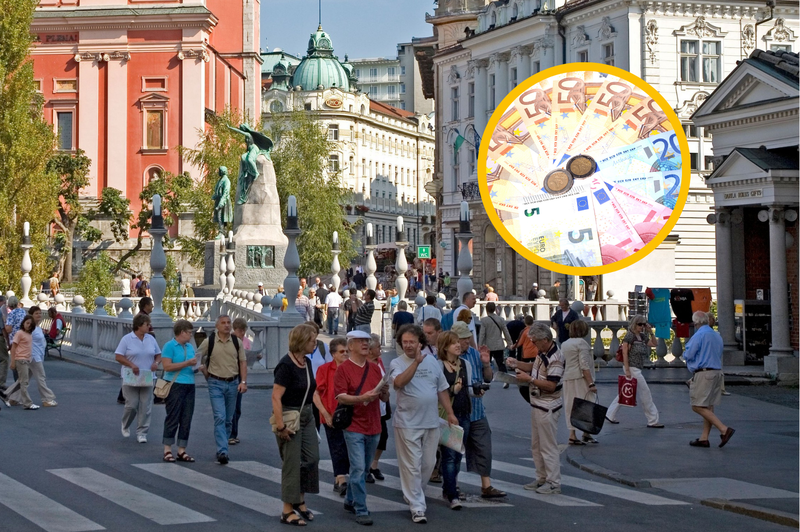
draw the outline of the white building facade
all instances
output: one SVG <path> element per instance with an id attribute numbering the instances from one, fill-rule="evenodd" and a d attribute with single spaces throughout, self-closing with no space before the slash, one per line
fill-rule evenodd
<path id="1" fill-rule="evenodd" d="M 736 1 L 723 4 L 700 2 L 665 3 L 657 2 L 630 3 L 623 0 L 582 0 L 549 6 L 545 0 L 505 0 L 491 3 L 483 0 L 440 0 L 434 14 L 427 16 L 437 38 L 432 64 L 434 90 L 439 125 L 435 182 L 440 199 L 439 264 L 455 273 L 456 239 L 460 201 L 469 200 L 473 216 L 475 281 L 493 284 L 503 296 L 526 296 L 532 281 L 548 286 L 554 276 L 520 257 L 498 237 L 486 215 L 478 192 L 474 147 L 466 143 L 454 154 L 454 140 L 460 134 L 476 145 L 472 127 L 481 136 L 494 109 L 509 91 L 528 77 L 549 67 L 572 62 L 606 63 L 629 71 L 647 81 L 667 99 L 682 121 L 689 140 L 692 177 L 688 201 L 672 235 L 648 257 L 624 271 L 603 276 L 603 290 L 613 289 L 620 298 L 636 284 L 656 286 L 709 287 L 716 292 L 714 227 L 705 222 L 714 205 L 713 196 L 703 180 L 713 169 L 713 154 L 710 134 L 692 124 L 689 117 L 733 68 L 755 48 L 797 50 L 798 3 L 779 1 L 772 10 L 763 3 Z"/>
<path id="2" fill-rule="evenodd" d="M 394 242 L 398 215 L 404 217 L 404 228 L 413 252 L 416 245 L 430 245 L 434 242 L 435 204 L 433 197 L 426 192 L 425 185 L 433 179 L 435 128 L 433 115 L 417 114 L 372 100 L 356 87 L 355 68 L 348 62 L 340 63 L 333 55 L 329 36 L 320 30 L 311 36 L 315 47 L 295 68 L 277 63 L 272 67 L 272 85 L 262 95 L 262 117 L 264 124 L 268 124 L 273 114 L 298 108 L 313 112 L 327 130 L 329 139 L 337 146 L 329 155 L 328 171 L 332 175 L 339 173 L 344 188 L 351 191 L 351 198 L 345 206 L 346 217 L 350 223 L 362 220 L 354 239 L 366 242 L 366 224 L 372 222 L 377 245 Z"/>

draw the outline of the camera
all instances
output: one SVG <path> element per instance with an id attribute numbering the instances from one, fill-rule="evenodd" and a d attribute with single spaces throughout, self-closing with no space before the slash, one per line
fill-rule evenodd
<path id="1" fill-rule="evenodd" d="M 541 393 L 540 389 L 538 387 L 534 386 L 530 386 L 530 396 L 533 397 L 540 397 Z"/>
<path id="2" fill-rule="evenodd" d="M 490 388 L 490 384 L 486 383 L 481 383 L 477 384 L 473 384 L 473 394 L 475 395 L 479 395 L 482 393 L 480 392 L 488 391 Z"/>

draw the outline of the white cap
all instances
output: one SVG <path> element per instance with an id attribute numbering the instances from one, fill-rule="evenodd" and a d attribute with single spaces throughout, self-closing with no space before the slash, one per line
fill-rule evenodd
<path id="1" fill-rule="evenodd" d="M 538 285 L 538 283 L 534 282 L 533 281 L 532 286 L 537 287 Z"/>
<path id="2" fill-rule="evenodd" d="M 263 287 L 263 282 L 259 282 L 258 285 L 259 287 Z"/>
<path id="3" fill-rule="evenodd" d="M 346 336 L 347 339 L 362 339 L 371 340 L 371 335 L 364 331 L 358 330 L 354 330 L 347 333 Z"/>

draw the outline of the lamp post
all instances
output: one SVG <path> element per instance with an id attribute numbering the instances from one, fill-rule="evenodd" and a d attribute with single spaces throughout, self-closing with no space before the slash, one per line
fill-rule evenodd
<path id="1" fill-rule="evenodd" d="M 299 228 L 296 201 L 296 197 L 292 195 L 288 197 L 287 214 L 287 224 L 284 233 L 287 237 L 289 241 L 286 253 L 284 259 L 284 265 L 288 274 L 284 281 L 285 294 L 287 301 L 287 306 L 286 310 L 280 317 L 281 322 L 301 323 L 306 320 L 296 311 L 295 305 L 300 284 L 296 273 L 300 265 L 300 260 L 298 250 L 296 244 L 296 240 L 302 231 Z"/>
<path id="2" fill-rule="evenodd" d="M 366 245 L 365 247 L 367 251 L 366 270 L 367 275 L 366 284 L 369 289 L 376 290 L 377 286 L 377 281 L 375 274 L 377 267 L 375 257 L 375 248 L 376 250 L 375 239 L 373 233 L 373 224 L 368 222 L 366 230 Z"/>
<path id="3" fill-rule="evenodd" d="M 461 245 L 461 249 L 458 258 L 458 269 L 461 275 L 457 283 L 458 295 L 462 302 L 466 293 L 472 292 L 473 288 L 473 282 L 470 276 L 473 266 L 472 256 L 469 250 L 469 244 L 473 237 L 470 225 L 470 220 L 469 207 L 467 201 L 461 201 L 460 214 L 459 231 L 456 235 Z"/>
<path id="4" fill-rule="evenodd" d="M 409 245 L 403 225 L 403 216 L 397 216 L 397 225 L 396 240 L 395 244 L 397 248 L 397 255 L 395 267 L 397 274 L 396 286 L 398 293 L 399 300 L 404 300 L 408 285 L 408 281 L 405 276 L 408 266 L 405 254 L 405 248 Z"/>
<path id="5" fill-rule="evenodd" d="M 32 269 L 32 262 L 30 256 L 30 250 L 32 247 L 30 235 L 30 224 L 26 221 L 23 225 L 23 241 L 22 245 L 23 253 L 23 258 L 21 263 L 22 277 L 20 281 L 21 287 L 22 297 L 20 301 L 26 308 L 31 307 L 34 303 L 29 297 L 29 292 L 31 287 L 32 281 L 29 274 Z"/>
<path id="6" fill-rule="evenodd" d="M 157 194 L 153 196 L 153 210 L 151 226 L 149 231 L 153 239 L 150 261 L 151 269 L 153 273 L 150 284 L 154 307 L 150 316 L 155 335 L 160 346 L 172 339 L 172 318 L 163 311 L 163 299 L 166 292 L 166 281 L 162 275 L 167 263 L 162 241 L 167 232 L 164 223 L 161 206 L 161 196 Z"/>
<path id="7" fill-rule="evenodd" d="M 338 258 L 338 256 L 341 252 L 338 239 L 338 231 L 333 232 L 332 248 L 333 260 L 332 259 L 331 269 L 332 277 L 331 282 L 334 287 L 334 291 L 338 293 L 340 282 L 339 273 L 341 269 Z"/>

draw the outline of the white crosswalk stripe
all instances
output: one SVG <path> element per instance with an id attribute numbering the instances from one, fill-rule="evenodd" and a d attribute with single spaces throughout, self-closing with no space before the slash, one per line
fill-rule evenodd
<path id="1" fill-rule="evenodd" d="M 105 529 L 104 527 L 86 518 L 4 474 L 0 474 L 0 503 L 7 507 L 48 532 L 85 532 Z"/>
<path id="2" fill-rule="evenodd" d="M 395 490 L 402 491 L 401 482 L 399 477 L 388 475 L 384 472 L 383 473 L 385 480 L 376 482 L 375 486 L 379 486 Z M 466 501 L 462 501 L 462 506 L 469 508 L 486 508 L 509 507 L 514 506 L 506 503 L 492 502 Z M 428 485 L 424 489 L 427 500 L 439 502 L 443 504 L 449 504 L 442 497 L 440 488 Z M 333 472 L 332 462 L 329 460 L 320 460 L 319 466 L 320 470 L 328 472 Z M 409 509 L 408 505 L 402 504 L 400 509 L 408 511 Z M 370 504 L 368 495 L 367 507 L 372 511 L 372 507 Z M 385 460 L 386 463 L 391 463 L 391 460 Z"/>
<path id="3" fill-rule="evenodd" d="M 561 485 L 598 493 L 612 497 L 620 498 L 632 502 L 648 505 L 687 505 L 687 502 L 674 500 L 636 490 L 625 488 L 615 485 L 602 483 L 586 479 L 564 475 L 562 475 Z M 493 460 L 491 469 L 521 476 L 526 476 L 532 480 L 537 478 L 535 469 L 505 462 Z"/>
<path id="4" fill-rule="evenodd" d="M 161 525 L 183 524 L 215 521 L 212 518 L 136 487 L 89 468 L 76 468 L 72 469 L 56 469 L 47 471 L 76 485 Z"/>
<path id="5" fill-rule="evenodd" d="M 182 467 L 178 467 L 174 464 L 133 464 L 138 468 L 167 479 L 190 487 L 200 491 L 266 515 L 275 517 L 280 516 L 283 504 L 281 500 L 195 471 Z"/>
<path id="6" fill-rule="evenodd" d="M 253 461 L 240 461 L 229 463 L 230 468 L 273 482 L 280 484 L 281 480 L 281 469 Z M 367 495 L 367 506 L 371 512 L 382 512 L 408 510 L 408 506 L 403 504 L 381 498 L 371 495 Z M 338 494 L 321 487 L 319 494 L 309 494 L 310 497 L 319 497 L 333 501 L 342 504 L 344 499 Z"/>
<path id="7" fill-rule="evenodd" d="M 545 495 L 538 494 L 532 491 L 524 490 L 521 485 L 514 484 L 500 480 L 492 479 L 492 485 L 496 488 L 509 493 L 548 504 L 559 506 L 581 506 L 585 507 L 596 506 L 603 506 L 592 502 L 559 494 Z M 462 471 L 458 477 L 458 483 L 481 487 L 481 480 L 479 475 Z M 397 466 L 397 459 L 387 459 L 383 462 Z"/>
<path id="8" fill-rule="evenodd" d="M 772 498 L 784 498 L 797 499 L 799 493 L 760 485 L 723 477 L 707 478 L 648 479 L 652 486 L 667 491 L 699 499 L 717 498 L 722 499 L 749 499 Z"/>

